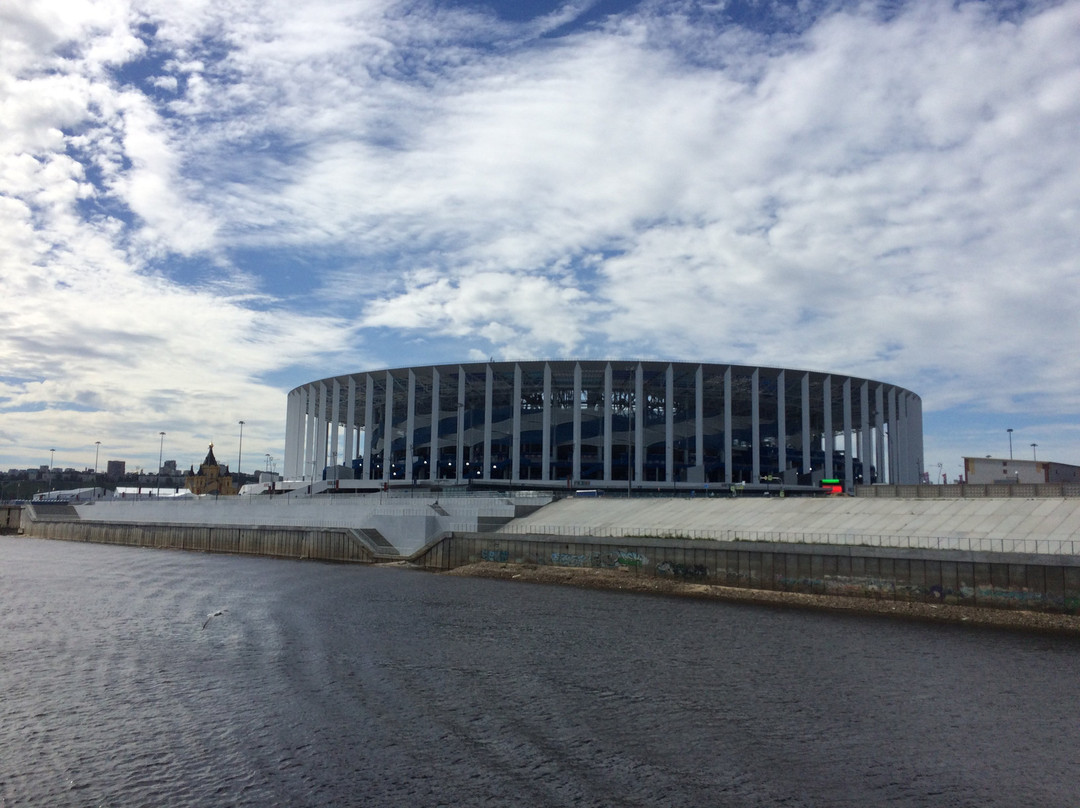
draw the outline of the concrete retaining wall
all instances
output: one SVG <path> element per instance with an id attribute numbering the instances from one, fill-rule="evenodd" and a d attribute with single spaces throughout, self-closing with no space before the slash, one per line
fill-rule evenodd
<path id="1" fill-rule="evenodd" d="M 649 575 L 724 586 L 898 600 L 913 600 L 996 608 L 1008 608 L 1073 613 L 1080 611 L 1080 558 L 1009 553 L 984 553 L 767 543 L 620 539 L 561 540 L 548 536 L 493 536 L 489 534 L 456 534 L 437 543 L 414 559 L 425 567 L 444 570 L 482 561 L 574 567 L 605 567 L 624 570 L 627 575 Z"/>
<path id="2" fill-rule="evenodd" d="M 958 550 L 1080 555 L 1080 498 L 998 499 L 916 499 L 829 497 L 648 498 L 564 498 L 525 518 L 515 520 L 499 531 L 506 534 L 566 536 L 575 541 L 593 537 L 632 537 L 857 545 Z"/>
<path id="3" fill-rule="evenodd" d="M 628 575 L 644 575 L 726 586 L 896 600 L 915 600 L 982 607 L 1080 613 L 1080 557 L 1074 556 L 755 542 L 733 542 L 627 538 L 575 538 L 544 535 L 518 535 L 483 533 L 458 533 L 435 541 L 409 559 L 425 568 L 443 570 L 482 561 L 575 567 L 604 567 L 621 570 Z M 237 525 L 146 524 L 40 520 L 24 524 L 26 535 L 51 539 L 316 560 L 367 563 L 382 560 L 349 529 Z"/>
<path id="4" fill-rule="evenodd" d="M 18 505 L 10 506 L 5 505 L 0 507 L 0 533 L 17 533 L 20 528 L 22 507 Z"/>
<path id="5" fill-rule="evenodd" d="M 258 527 L 343 529 L 354 528 L 375 528 L 404 556 L 422 548 L 435 536 L 454 531 L 482 531 L 480 520 L 500 525 L 513 519 L 519 506 L 549 501 L 550 497 L 473 496 L 466 497 L 408 496 L 373 494 L 369 495 L 339 495 L 297 499 L 281 496 L 204 498 L 189 500 L 105 500 L 78 504 L 73 507 L 82 521 L 106 523 L 205 525 L 221 525 Z"/>
<path id="6" fill-rule="evenodd" d="M 375 560 L 375 554 L 359 541 L 353 532 L 346 529 L 235 525 L 219 525 L 147 524 L 41 520 L 27 523 L 25 535 L 42 538 L 133 546 L 304 559 L 369 563 Z"/>

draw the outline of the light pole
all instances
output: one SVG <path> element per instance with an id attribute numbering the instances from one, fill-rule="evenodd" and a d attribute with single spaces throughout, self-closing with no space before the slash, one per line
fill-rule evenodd
<path id="1" fill-rule="evenodd" d="M 54 447 L 50 451 L 50 461 L 48 477 L 48 483 L 50 491 L 52 491 L 52 477 L 54 461 L 55 451 Z"/>
<path id="2" fill-rule="evenodd" d="M 238 477 L 242 477 L 242 447 L 243 429 L 245 422 L 243 419 L 238 422 L 240 427 L 239 436 L 238 465 L 237 471 Z M 240 482 L 242 482 L 241 478 Z"/>
<path id="3" fill-rule="evenodd" d="M 1038 445 L 1037 443 L 1032 443 L 1030 444 L 1033 450 L 1033 461 L 1037 462 L 1036 449 Z"/>
<path id="4" fill-rule="evenodd" d="M 100 440 L 95 441 L 95 454 L 94 477 L 94 486 L 95 490 L 93 495 L 96 499 L 97 493 L 96 491 L 98 479 L 98 467 L 100 444 L 101 444 Z"/>
<path id="5" fill-rule="evenodd" d="M 1013 458 L 1012 436 L 1013 430 L 1012 428 L 1008 428 L 1007 431 L 1009 439 L 1009 455 L 1011 461 Z"/>
<path id="6" fill-rule="evenodd" d="M 163 442 L 166 432 L 162 431 L 158 433 L 160 437 L 159 444 L 159 467 L 157 477 L 157 495 L 160 499 L 161 477 L 161 471 L 163 463 Z"/>

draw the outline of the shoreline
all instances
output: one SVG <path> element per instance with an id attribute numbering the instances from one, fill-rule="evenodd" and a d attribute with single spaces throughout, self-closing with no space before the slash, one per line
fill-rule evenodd
<path id="1" fill-rule="evenodd" d="M 786 608 L 798 608 L 870 616 L 878 616 L 920 621 L 1058 634 L 1080 637 L 1080 615 L 889 600 L 752 589 L 694 583 L 650 576 L 638 576 L 628 570 L 548 566 L 494 562 L 477 562 L 452 569 L 440 574 L 518 581 L 529 583 L 565 585 L 587 588 L 694 598 Z"/>

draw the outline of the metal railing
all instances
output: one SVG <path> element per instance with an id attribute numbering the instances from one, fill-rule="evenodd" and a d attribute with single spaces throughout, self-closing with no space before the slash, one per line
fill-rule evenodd
<path id="1" fill-rule="evenodd" d="M 1075 483 L 1056 482 L 1052 483 L 1001 483 L 927 484 L 916 485 L 908 484 L 855 485 L 854 496 L 868 498 L 941 499 L 1066 498 L 1080 497 L 1080 484 Z"/>

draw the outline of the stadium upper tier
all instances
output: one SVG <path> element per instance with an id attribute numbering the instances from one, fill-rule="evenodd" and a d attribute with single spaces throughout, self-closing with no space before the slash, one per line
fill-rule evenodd
<path id="1" fill-rule="evenodd" d="M 915 393 L 891 384 L 837 374 L 767 367 L 682 362 L 565 360 L 559 361 L 495 362 L 411 367 L 334 376 L 299 386 L 288 394 L 285 475 L 293 479 L 346 478 L 393 484 L 490 482 L 510 486 L 565 486 L 601 488 L 684 487 L 744 483 L 749 487 L 815 485 L 822 479 L 838 478 L 849 488 L 859 482 L 918 483 L 923 465 L 921 400 Z"/>

